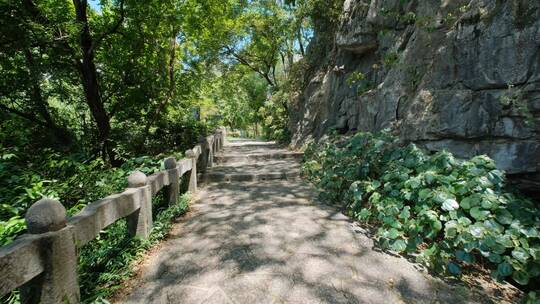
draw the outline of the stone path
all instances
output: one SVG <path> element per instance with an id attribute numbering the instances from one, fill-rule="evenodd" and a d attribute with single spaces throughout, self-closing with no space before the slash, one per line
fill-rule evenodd
<path id="1" fill-rule="evenodd" d="M 285 170 L 293 177 L 299 168 L 298 156 L 270 144 L 242 141 L 229 145 L 220 157 L 225 165 L 216 167 L 208 174 L 219 173 L 235 180 L 235 174 L 250 176 L 252 181 L 240 182 L 212 182 L 213 178 L 205 178 L 210 182 L 202 187 L 190 213 L 175 228 L 170 238 L 144 265 L 141 276 L 130 293 L 118 302 L 125 303 L 440 303 L 466 303 L 487 301 L 487 298 L 478 298 L 462 287 L 453 287 L 427 274 L 416 265 L 401 257 L 381 252 L 374 248 L 372 241 L 359 226 L 351 222 L 335 208 L 318 202 L 313 188 L 298 179 L 277 179 L 284 176 L 268 176 L 275 170 Z M 256 159 L 240 159 L 247 154 Z M 218 180 L 227 180 L 216 175 Z"/>

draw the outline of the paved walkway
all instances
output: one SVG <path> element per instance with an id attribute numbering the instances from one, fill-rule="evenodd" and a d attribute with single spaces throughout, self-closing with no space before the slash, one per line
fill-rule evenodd
<path id="1" fill-rule="evenodd" d="M 420 270 L 418 266 L 401 257 L 378 251 L 362 229 L 350 221 L 335 208 L 318 202 L 313 188 L 300 180 L 263 180 L 255 178 L 256 182 L 222 182 L 206 184 L 201 190 L 191 212 L 175 228 L 170 238 L 146 263 L 136 286 L 121 302 L 128 303 L 437 303 L 460 303 L 481 302 L 487 299 L 473 296 L 463 287 L 452 287 Z M 269 151 L 273 154 L 288 154 L 272 145 L 250 142 L 238 142 L 226 148 L 222 160 L 226 163 L 225 167 L 215 167 L 216 171 L 241 172 L 244 168 L 254 175 L 272 170 L 276 160 L 272 157 L 279 157 L 279 170 L 298 170 L 298 159 L 293 156 L 269 156 Z M 226 160 L 228 154 L 232 157 L 235 151 L 268 156 L 254 167 L 252 161 L 236 162 L 232 159 Z"/>

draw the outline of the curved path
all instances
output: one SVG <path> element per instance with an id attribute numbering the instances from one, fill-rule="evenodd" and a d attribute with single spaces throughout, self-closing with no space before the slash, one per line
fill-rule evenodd
<path id="1" fill-rule="evenodd" d="M 298 170 L 298 158 L 272 145 L 249 142 L 238 142 L 227 147 L 221 160 L 226 164 L 213 170 L 232 172 L 242 171 L 243 165 L 255 182 L 226 182 L 210 183 L 202 187 L 190 213 L 177 224 L 168 240 L 144 265 L 140 277 L 131 292 L 120 302 L 129 303 L 463 303 L 487 301 L 463 287 L 453 287 L 427 274 L 416 265 L 403 258 L 378 251 L 373 246 L 373 242 L 360 227 L 351 222 L 335 208 L 318 202 L 313 188 L 298 179 L 262 180 L 257 175 L 271 170 L 279 157 L 279 170 Z M 266 155 L 266 160 L 257 160 L 257 167 L 250 161 L 240 163 L 233 161 L 234 151 L 240 151 L 244 154 Z"/>

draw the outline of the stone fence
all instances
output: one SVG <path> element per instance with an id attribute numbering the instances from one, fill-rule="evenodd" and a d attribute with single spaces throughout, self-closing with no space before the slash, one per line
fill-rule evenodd
<path id="1" fill-rule="evenodd" d="M 81 211 L 70 218 L 66 217 L 66 210 L 60 202 L 45 198 L 38 201 L 29 208 L 25 217 L 28 233 L 18 238 L 12 243 L 0 249 L 0 297 L 19 287 L 22 303 L 80 303 L 80 294 L 77 275 L 77 265 L 78 261 L 77 250 L 98 236 L 100 232 L 108 226 L 123 218 L 127 219 L 128 232 L 131 237 L 148 238 L 152 228 L 152 197 L 162 189 L 170 205 L 176 203 L 180 194 L 180 178 L 189 172 L 189 192 L 197 191 L 197 166 L 203 171 L 209 166 L 213 166 L 214 153 L 222 149 L 225 141 L 225 129 L 218 129 L 213 135 L 206 137 L 199 145 L 185 152 L 186 159 L 178 161 L 173 158 L 167 158 L 164 162 L 165 170 L 148 176 L 138 171 L 132 173 L 128 178 L 128 187 L 124 192 L 112 195 L 88 205 Z"/>

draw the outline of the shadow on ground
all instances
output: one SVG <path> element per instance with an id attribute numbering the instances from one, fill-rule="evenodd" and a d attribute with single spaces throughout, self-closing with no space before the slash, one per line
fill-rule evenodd
<path id="1" fill-rule="evenodd" d="M 372 240 L 354 229 L 353 224 L 335 208 L 313 201 L 316 196 L 311 187 L 300 181 L 269 181 L 262 183 L 211 184 L 202 191 L 199 201 L 194 206 L 192 216 L 186 219 L 145 269 L 142 281 L 125 302 L 132 303 L 432 303 L 436 302 L 457 303 L 482 302 L 482 299 L 460 288 L 453 287 L 420 271 L 412 264 L 404 259 L 373 250 Z"/>

